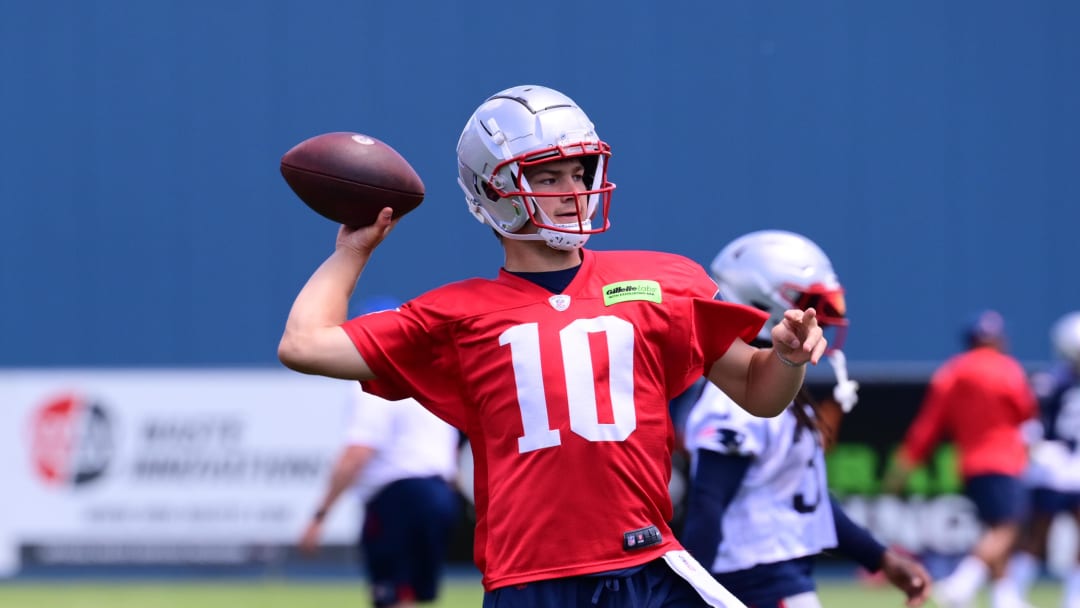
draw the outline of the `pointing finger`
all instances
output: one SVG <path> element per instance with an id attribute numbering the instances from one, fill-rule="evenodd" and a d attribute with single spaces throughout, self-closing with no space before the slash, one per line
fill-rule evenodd
<path id="1" fill-rule="evenodd" d="M 828 346 L 827 340 L 822 336 L 818 341 L 812 352 L 810 360 L 812 364 L 816 365 L 820 360 Z"/>

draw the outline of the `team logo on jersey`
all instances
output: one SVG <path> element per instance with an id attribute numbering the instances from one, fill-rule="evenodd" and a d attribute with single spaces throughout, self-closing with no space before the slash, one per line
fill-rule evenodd
<path id="1" fill-rule="evenodd" d="M 716 439 L 719 444 L 724 447 L 727 453 L 732 454 L 737 454 L 741 452 L 741 448 L 746 439 L 744 434 L 735 430 L 727 428 L 719 428 L 716 433 Z"/>
<path id="2" fill-rule="evenodd" d="M 662 292 L 659 282 L 652 280 L 631 280 L 610 284 L 603 287 L 604 306 L 608 306 L 629 301 L 647 301 L 657 303 L 662 302 Z"/>
<path id="3" fill-rule="evenodd" d="M 654 545 L 662 542 L 662 535 L 656 526 L 652 525 L 645 528 L 624 532 L 623 545 L 623 550 L 632 550 Z"/>
<path id="4" fill-rule="evenodd" d="M 571 302 L 570 296 L 563 294 L 558 294 L 550 297 L 549 302 L 554 309 L 561 312 L 567 310 Z"/>

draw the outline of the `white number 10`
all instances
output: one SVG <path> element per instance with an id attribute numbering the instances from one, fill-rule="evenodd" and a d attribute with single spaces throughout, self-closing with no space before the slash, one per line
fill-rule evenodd
<path id="1" fill-rule="evenodd" d="M 615 316 L 601 316 L 596 318 L 575 320 L 559 332 L 566 385 L 571 431 L 590 441 L 623 441 L 637 428 L 633 389 L 633 357 L 634 333 L 632 324 Z M 501 346 L 509 345 L 524 433 L 518 440 L 520 454 L 559 445 L 561 440 L 558 430 L 550 428 L 547 400 L 542 373 L 538 323 L 528 323 L 509 328 L 498 337 Z M 614 423 L 600 423 L 589 334 L 606 333 L 610 399 Z"/>

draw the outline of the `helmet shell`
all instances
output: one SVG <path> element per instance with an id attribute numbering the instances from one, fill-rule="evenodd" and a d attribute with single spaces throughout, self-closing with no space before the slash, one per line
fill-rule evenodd
<path id="1" fill-rule="evenodd" d="M 496 93 L 477 108 L 464 127 L 457 146 L 459 179 L 470 213 L 479 221 L 488 225 L 508 238 L 547 239 L 543 235 L 514 235 L 530 219 L 550 232 L 563 232 L 580 236 L 580 247 L 591 233 L 602 231 L 607 228 L 607 208 L 614 185 L 606 181 L 607 158 L 611 155 L 609 146 L 600 140 L 590 119 L 574 101 L 559 91 L 536 85 L 522 85 Z M 528 186 L 522 178 L 523 163 L 580 157 L 586 168 L 587 206 L 582 226 L 545 225 Z M 602 202 L 603 215 L 599 229 L 593 229 L 590 221 Z"/>
<path id="2" fill-rule="evenodd" d="M 754 307 L 767 312 L 770 316 L 758 336 L 759 340 L 771 341 L 771 329 L 781 321 L 786 310 L 814 306 L 820 324 L 846 327 L 847 323 L 843 289 L 830 261 L 822 249 L 807 237 L 791 232 L 779 230 L 764 230 L 742 235 L 724 247 L 710 264 L 710 273 L 717 284 L 720 295 L 724 300 Z M 841 334 L 830 342 L 830 350 L 840 348 L 842 339 Z"/>
<path id="3" fill-rule="evenodd" d="M 1080 366 L 1080 310 L 1063 315 L 1052 327 L 1050 335 L 1052 344 L 1056 355 L 1076 366 Z"/>

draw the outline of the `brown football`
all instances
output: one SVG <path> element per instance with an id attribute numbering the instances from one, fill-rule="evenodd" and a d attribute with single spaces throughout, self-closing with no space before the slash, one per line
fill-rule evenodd
<path id="1" fill-rule="evenodd" d="M 425 192 L 423 182 L 409 163 L 392 147 L 371 136 L 350 132 L 333 132 L 315 136 L 301 142 L 284 154 L 280 164 L 281 174 L 296 195 L 310 208 L 332 221 L 352 227 L 361 227 L 373 224 L 380 210 L 386 207 L 394 208 L 394 218 L 399 218 L 417 207 L 423 200 Z"/>

